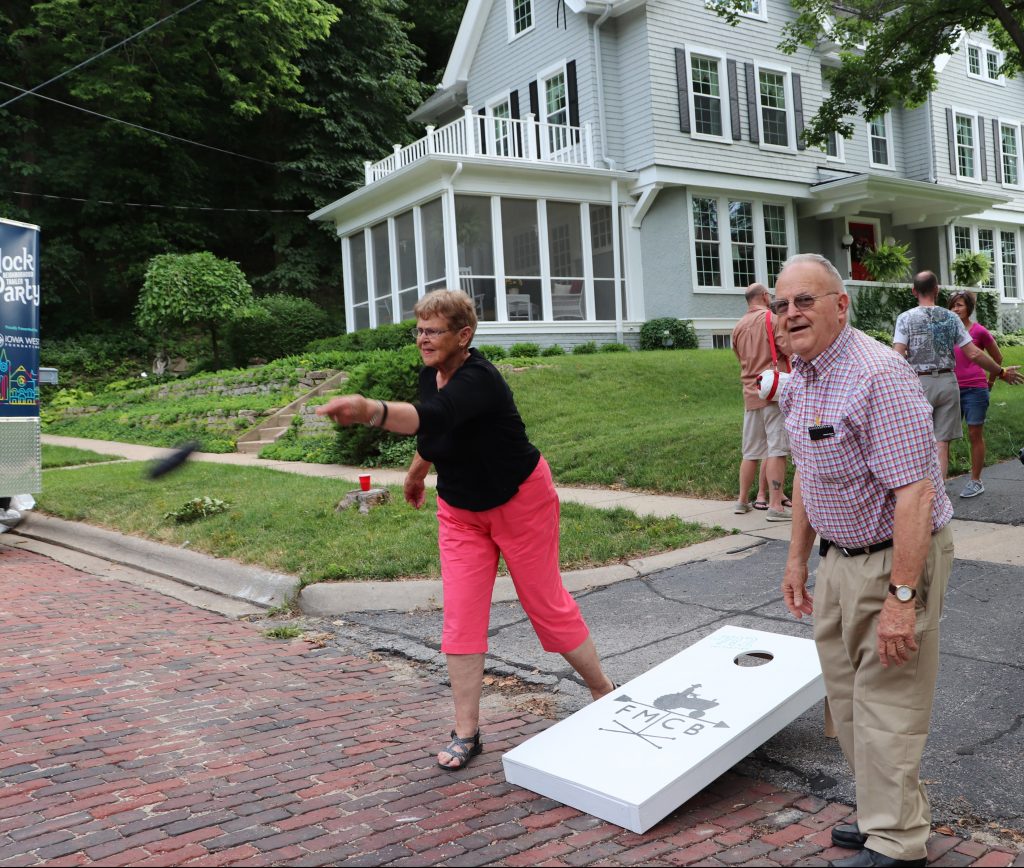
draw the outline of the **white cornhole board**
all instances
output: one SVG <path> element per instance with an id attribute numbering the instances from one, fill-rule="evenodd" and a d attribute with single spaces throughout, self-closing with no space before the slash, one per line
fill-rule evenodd
<path id="1" fill-rule="evenodd" d="M 814 641 L 728 625 L 503 755 L 503 768 L 508 781 L 635 832 L 645 832 L 824 697 L 824 684 Z M 745 666 L 735 663 L 741 655 L 760 652 L 772 656 L 764 665 Z"/>

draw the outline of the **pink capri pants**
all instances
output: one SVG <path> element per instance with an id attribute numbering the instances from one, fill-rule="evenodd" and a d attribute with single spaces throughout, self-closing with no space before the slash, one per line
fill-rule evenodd
<path id="1" fill-rule="evenodd" d="M 490 608 L 499 555 L 503 555 L 521 603 L 545 651 L 563 653 L 577 649 L 590 634 L 575 601 L 563 586 L 559 567 L 559 504 L 548 465 L 542 456 L 536 469 L 507 503 L 493 509 L 476 512 L 453 507 L 438 497 L 439 544 L 444 596 L 444 620 L 441 651 L 450 654 L 473 654 L 486 653 Z"/>

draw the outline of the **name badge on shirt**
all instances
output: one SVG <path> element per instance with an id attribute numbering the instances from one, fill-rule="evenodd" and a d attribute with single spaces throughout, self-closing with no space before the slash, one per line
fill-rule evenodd
<path id="1" fill-rule="evenodd" d="M 816 441 L 836 436 L 833 425 L 822 425 L 817 425 L 811 426 L 807 429 L 811 441 Z"/>

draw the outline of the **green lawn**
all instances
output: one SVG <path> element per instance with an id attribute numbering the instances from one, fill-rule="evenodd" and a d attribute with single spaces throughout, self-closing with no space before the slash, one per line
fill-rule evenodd
<path id="1" fill-rule="evenodd" d="M 392 579 L 404 577 L 435 577 L 439 575 L 434 497 L 428 498 L 428 506 L 418 511 L 403 502 L 400 487 L 391 487 L 392 502 L 361 516 L 356 510 L 334 513 L 335 504 L 353 486 L 347 482 L 294 475 L 261 468 L 237 467 L 194 462 L 154 483 L 143 479 L 144 464 L 133 462 L 44 472 L 44 491 L 38 498 L 40 510 L 71 520 L 80 520 L 199 551 L 297 575 L 306 583 L 331 579 Z M 625 560 L 636 556 L 683 547 L 724 534 L 722 529 L 707 529 L 672 518 L 641 517 L 622 509 L 612 511 L 562 504 L 562 567 L 572 569 Z M 205 496 L 230 502 L 229 511 L 181 526 L 163 517 L 188 501 Z"/>
<path id="2" fill-rule="evenodd" d="M 121 460 L 119 456 L 102 454 L 92 451 L 70 447 L 42 444 L 42 465 L 44 469 L 57 468 Z"/>

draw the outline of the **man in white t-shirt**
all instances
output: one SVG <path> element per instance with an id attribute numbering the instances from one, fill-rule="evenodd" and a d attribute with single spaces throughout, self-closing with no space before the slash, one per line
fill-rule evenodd
<path id="1" fill-rule="evenodd" d="M 896 321 L 893 348 L 907 359 L 919 376 L 927 398 L 933 409 L 933 424 L 943 479 L 948 473 L 949 441 L 962 437 L 958 384 L 954 372 L 955 363 L 954 348 L 959 346 L 968 359 L 1012 385 L 1024 380 L 1016 368 L 1003 368 L 975 345 L 959 317 L 946 309 L 937 305 L 938 281 L 933 272 L 925 271 L 915 276 L 912 290 L 919 306 L 901 314 Z"/>

